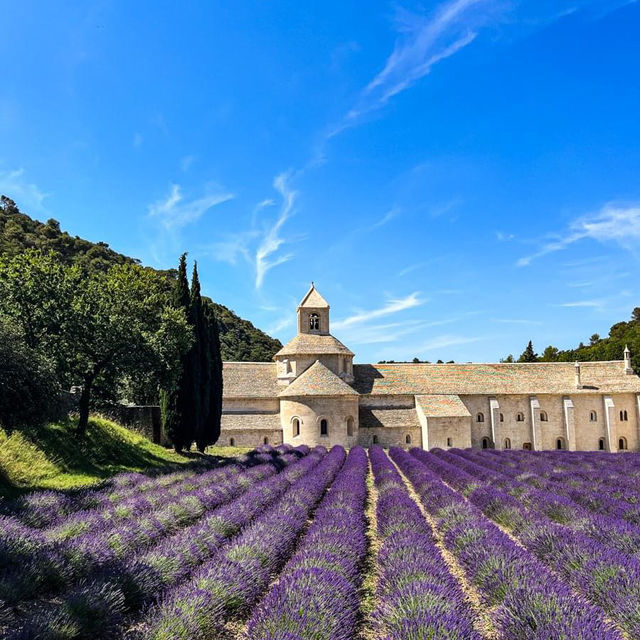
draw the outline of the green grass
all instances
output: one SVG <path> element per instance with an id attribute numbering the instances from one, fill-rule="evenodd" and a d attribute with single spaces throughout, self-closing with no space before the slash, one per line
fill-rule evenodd
<path id="1" fill-rule="evenodd" d="M 13 497 L 28 490 L 41 489 L 65 489 L 85 486 L 108 478 L 119 472 L 132 471 L 146 471 L 154 468 L 185 464 L 201 457 L 198 453 L 177 454 L 173 451 L 152 443 L 146 438 L 105 419 L 95 417 L 90 420 L 86 435 L 80 439 L 74 436 L 75 421 L 50 424 L 42 427 L 15 430 L 10 433 L 0 428 L 0 496 Z M 225 457 L 232 456 L 250 450 L 234 447 L 208 447 L 207 455 Z"/>

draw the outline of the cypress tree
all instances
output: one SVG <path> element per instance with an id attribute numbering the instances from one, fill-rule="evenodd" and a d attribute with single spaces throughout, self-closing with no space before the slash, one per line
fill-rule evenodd
<path id="1" fill-rule="evenodd" d="M 209 334 L 209 358 L 211 370 L 211 391 L 209 399 L 209 409 L 206 429 L 207 439 L 207 444 L 214 444 L 220 436 L 221 426 L 223 383 L 222 358 L 220 345 L 218 324 L 213 305 L 208 303 L 205 308 L 205 316 L 207 319 Z"/>
<path id="2" fill-rule="evenodd" d="M 533 348 L 532 341 L 530 340 L 527 346 L 524 351 L 519 358 L 518 362 L 538 362 L 538 356 L 535 352 Z"/>
<path id="3" fill-rule="evenodd" d="M 183 355 L 179 372 L 174 387 L 161 391 L 161 405 L 163 425 L 164 430 L 177 452 L 182 451 L 185 446 L 190 446 L 190 442 L 188 430 L 185 425 L 185 410 L 188 410 L 190 378 L 189 371 L 189 358 L 190 352 Z M 189 317 L 190 307 L 190 295 L 187 275 L 186 252 L 180 256 L 177 280 L 174 287 L 172 303 L 175 307 L 184 310 L 186 316 Z"/>
<path id="4" fill-rule="evenodd" d="M 197 346 L 193 355 L 192 369 L 193 373 L 193 422 L 194 436 L 199 451 L 204 451 L 207 444 L 205 434 L 209 405 L 210 383 L 210 369 L 208 359 L 209 355 L 208 342 L 208 335 L 201 294 L 197 263 L 194 263 L 191 285 L 190 299 L 191 305 L 191 315 L 196 336 Z"/>

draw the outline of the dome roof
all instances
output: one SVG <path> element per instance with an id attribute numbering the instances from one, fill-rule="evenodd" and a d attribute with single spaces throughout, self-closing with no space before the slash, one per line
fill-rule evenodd
<path id="1" fill-rule="evenodd" d="M 329 334 L 315 334 L 299 333 L 274 355 L 275 358 L 284 356 L 303 355 L 322 355 L 339 354 L 351 356 L 355 354 L 337 339 Z"/>

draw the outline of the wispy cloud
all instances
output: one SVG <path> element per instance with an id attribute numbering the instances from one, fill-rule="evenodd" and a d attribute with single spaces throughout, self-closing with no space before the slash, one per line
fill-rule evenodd
<path id="1" fill-rule="evenodd" d="M 376 229 L 385 225 L 393 219 L 398 216 L 401 210 L 398 206 L 394 206 L 381 218 L 377 222 L 372 225 L 371 229 Z"/>
<path id="2" fill-rule="evenodd" d="M 543 323 L 539 321 L 528 319 L 506 318 L 492 318 L 491 321 L 495 323 L 504 324 L 527 325 L 542 325 Z"/>
<path id="3" fill-rule="evenodd" d="M 341 321 L 333 322 L 333 327 L 337 329 L 343 329 L 355 325 L 367 322 L 382 317 L 390 315 L 412 308 L 423 305 L 426 301 L 419 298 L 421 292 L 414 292 L 403 298 L 393 299 L 388 300 L 386 304 L 377 309 L 366 311 L 361 311 L 350 316 Z"/>
<path id="4" fill-rule="evenodd" d="M 40 189 L 37 185 L 26 178 L 24 168 L 14 170 L 0 171 L 0 193 L 14 200 L 19 207 L 26 212 L 47 213 L 46 209 L 44 205 L 44 201 L 49 195 Z"/>
<path id="5" fill-rule="evenodd" d="M 602 308 L 606 302 L 603 300 L 595 299 L 593 300 L 589 300 L 573 301 L 559 304 L 554 306 L 566 308 Z"/>
<path id="6" fill-rule="evenodd" d="M 497 231 L 495 235 L 496 235 L 496 239 L 500 242 L 508 242 L 514 239 L 515 239 L 515 235 L 510 233 L 506 233 L 501 231 Z"/>
<path id="7" fill-rule="evenodd" d="M 473 343 L 487 339 L 486 337 L 475 336 L 473 337 L 451 334 L 446 334 L 434 337 L 416 346 L 416 351 L 419 353 L 424 353 L 433 350 L 453 346 Z"/>
<path id="8" fill-rule="evenodd" d="M 604 206 L 598 213 L 581 217 L 573 221 L 565 232 L 556 236 L 544 244 L 537 252 L 519 259 L 517 263 L 518 266 L 528 266 L 533 261 L 549 254 L 561 251 L 582 240 L 589 239 L 602 243 L 614 243 L 627 250 L 637 249 L 640 245 L 640 205 L 630 206 L 621 206 L 610 203 Z"/>
<path id="9" fill-rule="evenodd" d="M 488 20 L 496 3 L 488 0 L 449 0 L 439 5 L 433 14 L 426 16 L 399 9 L 396 18 L 396 28 L 398 35 L 393 49 L 380 72 L 363 89 L 355 105 L 341 121 L 329 128 L 325 138 L 331 138 L 342 131 L 359 123 L 365 115 L 381 108 L 394 96 L 409 88 L 429 73 L 437 63 L 453 55 L 471 43 L 477 36 L 477 29 Z"/>
<path id="10" fill-rule="evenodd" d="M 296 192 L 289 187 L 287 174 L 280 174 L 275 179 L 273 185 L 282 197 L 282 204 L 277 219 L 271 226 L 267 227 L 255 254 L 255 268 L 256 272 L 255 283 L 256 289 L 260 289 L 269 270 L 289 260 L 293 257 L 291 253 L 285 254 L 278 253 L 280 249 L 287 241 L 281 234 L 282 227 L 293 214 Z"/>
<path id="11" fill-rule="evenodd" d="M 218 189 L 199 198 L 189 200 L 184 197 L 181 186 L 177 184 L 172 184 L 168 196 L 148 206 L 148 217 L 158 219 L 166 230 L 173 230 L 181 228 L 200 219 L 205 212 L 222 203 L 234 198 L 234 194 Z"/>

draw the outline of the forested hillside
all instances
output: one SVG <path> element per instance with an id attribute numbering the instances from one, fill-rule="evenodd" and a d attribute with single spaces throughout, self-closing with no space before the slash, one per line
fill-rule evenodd
<path id="1" fill-rule="evenodd" d="M 90 271 L 105 271 L 115 264 L 139 264 L 138 260 L 125 256 L 114 251 L 104 242 L 94 243 L 62 231 L 57 220 L 51 219 L 44 223 L 35 220 L 20 211 L 14 201 L 4 196 L 0 196 L 0 256 L 14 256 L 30 248 L 55 251 L 66 264 L 76 264 Z M 255 327 L 252 323 L 237 316 L 234 312 L 222 305 L 214 302 L 215 309 L 220 328 L 220 340 L 223 359 L 237 361 L 270 361 L 274 353 L 282 346 L 280 342 Z M 168 283 L 175 277 L 175 270 L 161 272 L 166 274 Z"/>

